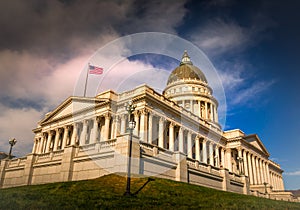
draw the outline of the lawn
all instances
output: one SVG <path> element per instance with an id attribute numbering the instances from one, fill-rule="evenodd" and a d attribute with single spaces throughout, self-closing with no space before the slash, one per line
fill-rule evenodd
<path id="1" fill-rule="evenodd" d="M 41 185 L 28 186 L 5 189 L 0 189 L 0 209 L 129 209 L 224 209 L 300 209 L 300 203 L 294 203 L 282 201 L 276 201 L 257 197 L 225 192 L 203 187 L 164 179 L 155 178 L 155 180 L 150 182 L 136 195 L 127 197 L 123 195 L 126 187 L 126 181 L 125 177 L 114 174 L 91 180 L 72 182 L 56 183 Z M 133 178 L 131 184 L 132 192 L 136 192 L 149 178 Z"/>

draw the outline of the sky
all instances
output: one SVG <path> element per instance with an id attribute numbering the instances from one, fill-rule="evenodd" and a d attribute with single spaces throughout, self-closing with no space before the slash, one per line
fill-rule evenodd
<path id="1" fill-rule="evenodd" d="M 123 1 L 79 0 L 26 0 L 0 1 L 0 151 L 9 151 L 8 138 L 15 137 L 18 141 L 13 150 L 15 155 L 21 156 L 31 152 L 33 141 L 32 130 L 48 111 L 52 110 L 68 97 L 74 94 L 74 90 L 88 61 L 98 49 L 119 38 L 131 34 L 145 32 L 160 32 L 174 35 L 189 41 L 201 49 L 213 64 L 223 84 L 227 105 L 225 130 L 239 128 L 247 134 L 257 133 L 271 155 L 271 159 L 279 163 L 283 169 L 286 189 L 300 189 L 300 136 L 300 112 L 299 108 L 300 98 L 300 22 L 300 2 L 296 0 L 278 1 L 280 0 L 258 1 L 217 0 L 147 1 L 127 0 Z M 165 84 L 169 72 L 177 65 L 176 60 L 157 55 L 149 54 L 124 59 L 115 66 L 116 77 L 131 72 L 142 75 L 141 69 L 154 71 L 161 75 L 157 79 L 160 84 Z M 98 78 L 91 78 L 95 82 Z"/>

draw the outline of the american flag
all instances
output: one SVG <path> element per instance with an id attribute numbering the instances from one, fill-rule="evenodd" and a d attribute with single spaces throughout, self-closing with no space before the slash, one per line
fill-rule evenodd
<path id="1" fill-rule="evenodd" d="M 95 74 L 99 75 L 103 73 L 103 68 L 94 66 L 93 65 L 89 65 L 89 74 Z"/>

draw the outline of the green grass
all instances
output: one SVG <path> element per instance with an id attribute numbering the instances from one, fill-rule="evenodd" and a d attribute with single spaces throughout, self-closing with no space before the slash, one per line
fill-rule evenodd
<path id="1" fill-rule="evenodd" d="M 0 209 L 94 209 L 123 209 L 127 208 L 134 209 L 281 209 L 300 209 L 300 203 L 294 203 L 282 201 L 277 201 L 232 193 L 220 191 L 195 185 L 168 180 L 155 178 L 155 181 L 150 182 L 138 195 L 130 197 L 122 196 L 125 190 L 126 178 L 114 174 L 92 180 L 84 181 L 58 183 L 30 186 L 19 187 L 0 190 Z M 147 180 L 147 178 L 133 178 L 131 184 L 133 192 L 137 191 Z"/>

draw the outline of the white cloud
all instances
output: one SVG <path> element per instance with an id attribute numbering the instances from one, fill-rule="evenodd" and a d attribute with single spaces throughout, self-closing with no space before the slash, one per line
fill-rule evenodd
<path id="1" fill-rule="evenodd" d="M 285 172 L 284 175 L 293 176 L 300 176 L 300 169 L 299 171 L 289 172 Z"/>
<path id="2" fill-rule="evenodd" d="M 225 90 L 228 91 L 233 90 L 237 88 L 245 82 L 245 78 L 242 77 L 242 73 L 244 72 L 244 67 L 240 64 L 232 64 L 230 67 L 230 69 L 226 69 L 226 66 L 224 69 L 220 70 L 218 70 L 219 75 L 222 82 L 222 84 Z"/>
<path id="3" fill-rule="evenodd" d="M 271 87 L 275 82 L 275 80 L 270 80 L 272 81 L 261 81 L 255 82 L 249 86 L 245 89 L 241 89 L 236 92 L 235 95 L 236 96 L 229 96 L 233 99 L 231 99 L 231 103 L 234 105 L 239 104 L 244 104 L 250 101 L 254 98 L 258 98 L 258 96 Z"/>
<path id="4" fill-rule="evenodd" d="M 18 156 L 26 154 L 30 152 L 33 144 L 33 134 L 32 129 L 36 127 L 37 122 L 40 120 L 42 115 L 44 111 L 38 111 L 31 108 L 29 109 L 14 109 L 7 107 L 0 106 L 1 113 L 0 118 L 0 151 L 8 152 L 9 148 L 8 140 L 12 137 L 16 138 L 17 142 L 13 150 L 13 154 Z"/>
<path id="5" fill-rule="evenodd" d="M 13 1 L 1 4 L 0 11 L 1 37 L 6 36 L 2 40 L 1 44 L 6 50 L 0 49 L 0 150 L 7 151 L 7 141 L 10 137 L 14 137 L 19 141 L 14 149 L 17 155 L 22 155 L 30 152 L 33 139 L 32 130 L 45 113 L 52 109 L 73 93 L 82 70 L 89 58 L 98 48 L 111 41 L 126 33 L 150 31 L 158 31 L 176 33 L 175 29 L 182 21 L 187 11 L 184 6 L 185 1 L 177 1 L 172 3 L 159 1 L 139 2 L 129 0 L 124 2 L 94 1 L 77 1 L 66 5 L 57 1 L 50 1 L 45 3 L 42 8 L 34 3 L 15 4 Z M 139 84 L 146 83 L 161 91 L 168 74 L 161 70 L 157 71 L 153 66 L 138 61 L 130 62 L 126 59 L 113 69 L 108 84 L 100 85 L 106 88 L 113 86 L 120 90 L 131 88 Z M 9 13 L 13 9 L 17 12 L 13 22 Z M 98 85 L 99 80 L 95 78 L 89 82 Z M 138 14 L 142 3 L 143 12 Z M 22 30 L 22 34 L 16 33 Z"/>
<path id="6" fill-rule="evenodd" d="M 128 26 L 131 30 L 140 32 L 151 31 L 157 31 L 169 33 L 173 33 L 177 34 L 175 27 L 179 25 L 182 21 L 187 11 L 184 6 L 187 0 L 179 0 L 170 2 L 166 1 L 155 0 L 153 1 L 149 1 L 141 2 L 142 5 L 137 4 L 138 8 L 133 7 L 134 11 L 132 9 L 132 16 L 128 16 Z M 140 10 L 141 6 L 144 10 L 143 13 L 139 13 L 139 18 L 136 17 L 136 12 Z"/>
<path id="7" fill-rule="evenodd" d="M 222 63 L 218 63 L 218 72 L 222 82 L 226 95 L 226 99 L 230 109 L 234 109 L 234 106 L 241 105 L 252 105 L 248 102 L 254 101 L 254 102 L 260 99 L 260 97 L 264 94 L 276 83 L 276 79 L 271 78 L 268 80 L 257 79 L 257 78 L 253 76 L 255 71 L 253 66 L 239 59 L 240 60 L 235 60 L 230 62 L 228 61 Z"/>
<path id="8" fill-rule="evenodd" d="M 204 25 L 202 25 L 193 31 L 193 32 L 190 36 L 193 42 L 211 56 L 215 56 L 230 52 L 231 50 L 235 50 L 244 49 L 251 42 L 251 38 L 252 34 L 250 30 L 241 26 L 234 22 L 226 22 L 220 19 L 216 19 L 209 21 Z"/>
<path id="9" fill-rule="evenodd" d="M 1 85 L 8 91 L 1 92 L 1 96 L 7 95 L 12 97 L 12 100 L 32 100 L 32 103 L 38 103 L 43 100 L 43 108 L 39 110 L 34 109 L 34 104 L 30 104 L 26 107 L 19 106 L 15 107 L 6 106 L 0 103 L 0 151 L 7 151 L 8 144 L 7 142 L 10 137 L 14 137 L 19 141 L 14 150 L 15 154 L 19 156 L 30 153 L 33 141 L 33 136 L 32 129 L 36 127 L 38 121 L 41 120 L 45 113 L 59 105 L 63 100 L 72 95 L 74 89 L 77 84 L 77 80 L 88 60 L 89 55 L 84 55 L 74 58 L 66 63 L 54 66 L 53 69 L 48 71 L 48 64 L 47 60 L 35 57 L 27 53 L 25 54 L 6 52 L 15 56 L 11 56 L 16 60 L 15 64 L 20 67 L 19 71 L 15 71 L 13 79 L 9 74 L 1 74 L 7 77 L 0 77 Z M 116 65 L 103 79 L 104 82 L 100 85 L 99 91 L 110 89 L 120 92 L 131 89 L 139 85 L 146 83 L 160 92 L 164 88 L 166 80 L 170 73 L 161 69 L 155 69 L 152 65 L 144 63 L 140 61 L 130 61 L 124 57 L 124 60 Z M 89 87 L 94 87 L 96 91 L 100 81 L 98 76 L 90 76 Z M 91 92 L 90 95 L 94 95 L 98 92 Z M 0 60 L 4 58 L 6 56 L 0 56 Z M 20 82 L 16 79 L 21 78 Z M 10 79 L 15 82 L 9 82 Z"/>

